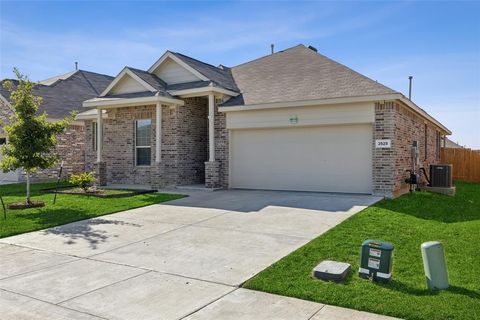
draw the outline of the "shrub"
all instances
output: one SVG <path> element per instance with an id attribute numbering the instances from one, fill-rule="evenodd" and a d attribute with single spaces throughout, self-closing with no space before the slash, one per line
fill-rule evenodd
<path id="1" fill-rule="evenodd" d="M 91 186 L 92 186 L 95 181 L 96 180 L 93 172 L 87 172 L 76 175 L 72 175 L 69 180 L 70 183 L 82 189 L 83 189 L 86 193 Z"/>

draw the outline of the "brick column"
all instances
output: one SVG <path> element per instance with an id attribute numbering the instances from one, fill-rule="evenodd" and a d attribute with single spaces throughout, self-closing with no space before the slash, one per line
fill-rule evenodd
<path id="1" fill-rule="evenodd" d="M 217 161 L 208 161 L 210 162 L 205 162 L 205 187 L 214 189 L 215 188 L 219 188 L 221 187 L 220 180 L 220 163 Z"/>
<path id="2" fill-rule="evenodd" d="M 164 167 L 163 162 L 155 162 L 153 166 L 152 165 L 151 178 L 151 188 L 154 190 L 158 190 L 166 186 L 165 181 L 163 174 L 165 170 L 165 165 Z"/>
<path id="3" fill-rule="evenodd" d="M 395 181 L 394 173 L 395 173 L 395 130 L 395 106 L 394 102 L 387 102 L 383 103 L 375 103 L 375 121 L 373 129 L 373 141 L 372 145 L 373 151 L 373 166 L 372 170 L 373 176 L 373 193 L 376 195 L 392 198 L 394 189 Z M 375 139 L 391 139 L 391 148 L 375 148 Z"/>
<path id="4" fill-rule="evenodd" d="M 107 166 L 106 162 L 95 162 L 94 165 L 96 181 L 98 186 L 103 186 L 107 185 Z"/>

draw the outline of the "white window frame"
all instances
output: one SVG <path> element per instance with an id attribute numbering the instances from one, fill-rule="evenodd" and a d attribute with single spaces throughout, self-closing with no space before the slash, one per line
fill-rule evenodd
<path id="1" fill-rule="evenodd" d="M 152 146 L 151 142 L 152 138 L 151 132 L 152 128 L 152 119 L 147 118 L 149 119 L 136 119 L 134 123 L 134 144 L 135 148 L 134 152 L 135 154 L 134 158 L 136 168 L 137 167 L 151 167 L 152 163 L 152 156 L 151 154 L 152 150 Z M 137 130 L 138 126 L 137 125 L 139 121 L 150 121 L 150 142 L 148 146 L 137 146 Z M 139 165 L 137 159 L 137 150 L 140 149 L 150 149 L 150 164 L 148 165 Z"/>

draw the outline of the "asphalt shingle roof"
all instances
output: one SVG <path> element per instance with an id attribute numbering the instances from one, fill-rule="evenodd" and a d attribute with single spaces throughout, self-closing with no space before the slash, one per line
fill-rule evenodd
<path id="1" fill-rule="evenodd" d="M 130 67 L 126 67 L 128 69 L 134 73 L 143 80 L 153 87 L 160 95 L 170 97 L 172 96 L 167 92 L 167 84 L 162 80 L 155 75 L 146 71 Z"/>
<path id="2" fill-rule="evenodd" d="M 238 91 L 238 88 L 232 76 L 230 68 L 223 67 L 223 68 L 216 67 L 207 63 L 200 61 L 177 52 L 170 52 L 194 69 L 206 77 L 217 85 L 229 90 Z"/>
<path id="3" fill-rule="evenodd" d="M 224 106 L 259 104 L 279 102 L 365 96 L 397 93 L 397 92 L 365 76 L 302 45 L 300 45 L 231 68 L 231 72 L 236 83 L 242 95 L 225 102 Z"/>
<path id="4" fill-rule="evenodd" d="M 50 85 L 45 85 L 37 84 L 33 90 L 33 94 L 44 98 L 39 109 L 39 113 L 46 112 L 49 118 L 59 119 L 68 115 L 73 111 L 81 111 L 83 101 L 96 97 L 104 90 L 114 78 L 110 76 L 82 70 L 78 70 L 67 78 L 58 80 Z M 3 79 L 0 85 L 0 94 L 10 101 L 10 92 L 3 87 Z M 10 79 L 15 87 L 19 82 Z"/>
<path id="5" fill-rule="evenodd" d="M 207 87 L 209 86 L 211 82 L 209 81 L 194 81 L 196 82 L 181 83 L 168 85 L 167 88 L 169 90 L 183 90 L 190 89 Z"/>

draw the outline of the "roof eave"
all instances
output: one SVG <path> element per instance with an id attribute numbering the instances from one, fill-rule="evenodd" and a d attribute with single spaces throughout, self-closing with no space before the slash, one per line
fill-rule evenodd
<path id="1" fill-rule="evenodd" d="M 428 120 L 432 122 L 444 131 L 443 133 L 447 135 L 451 135 L 452 133 L 450 130 L 434 118 L 428 114 L 428 113 L 418 106 L 412 101 L 407 98 L 402 94 L 399 94 L 400 96 L 399 100 L 415 111 L 422 116 Z"/>
<path id="2" fill-rule="evenodd" d="M 88 108 L 99 108 L 103 109 L 124 107 L 141 105 L 150 104 L 162 103 L 168 105 L 184 105 L 184 101 L 179 99 L 170 98 L 161 96 L 149 96 L 151 97 L 128 98 L 96 98 L 84 101 L 82 106 Z"/>
<path id="3" fill-rule="evenodd" d="M 169 90 L 168 93 L 173 96 L 178 96 L 182 98 L 194 97 L 199 96 L 204 96 L 212 93 L 215 94 L 227 95 L 232 97 L 240 95 L 238 94 L 240 93 L 233 91 L 224 88 L 212 86 L 208 86 L 206 87 L 197 88 L 178 90 Z"/>
<path id="4" fill-rule="evenodd" d="M 345 97 L 324 99 L 306 100 L 292 101 L 245 105 L 227 106 L 219 106 L 219 111 L 224 113 L 252 110 L 270 109 L 279 108 L 310 106 L 345 103 L 366 102 L 387 101 L 398 100 L 402 102 L 422 117 L 430 121 L 440 128 L 445 135 L 450 135 L 453 133 L 442 124 L 400 93 L 393 93 L 391 94 L 377 95 L 367 96 Z"/>
<path id="5" fill-rule="evenodd" d="M 263 109 L 280 108 L 289 107 L 310 106 L 332 104 L 362 102 L 390 100 L 394 100 L 399 98 L 401 94 L 392 94 L 379 95 L 367 96 L 345 97 L 322 99 L 305 100 L 278 102 L 269 103 L 253 104 L 242 105 L 228 106 L 220 106 L 218 111 L 225 112 L 229 112 L 251 110 Z"/>

